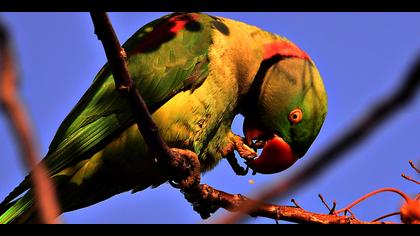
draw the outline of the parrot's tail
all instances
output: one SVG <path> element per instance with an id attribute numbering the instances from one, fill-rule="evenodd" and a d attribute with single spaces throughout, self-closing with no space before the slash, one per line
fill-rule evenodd
<path id="1" fill-rule="evenodd" d="M 3 205 L 0 211 L 0 224 L 18 224 L 29 223 L 33 222 L 36 218 L 35 211 L 33 204 L 32 194 L 30 190 L 29 192 L 22 197 L 12 202 Z"/>

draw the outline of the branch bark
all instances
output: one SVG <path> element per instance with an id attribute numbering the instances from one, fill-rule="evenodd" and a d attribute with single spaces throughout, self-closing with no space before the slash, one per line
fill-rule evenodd
<path id="1" fill-rule="evenodd" d="M 151 150 L 156 154 L 159 161 L 169 171 L 168 174 L 169 179 L 179 179 L 180 174 L 184 178 L 191 178 L 191 175 L 197 174 L 197 167 L 199 171 L 199 163 L 197 157 L 191 158 L 194 154 L 187 150 L 179 150 L 175 152 L 168 147 L 160 135 L 158 129 L 151 116 L 144 101 L 134 85 L 129 75 L 125 61 L 126 55 L 119 42 L 116 36 L 111 23 L 106 13 L 102 13 L 90 12 L 98 39 L 102 41 L 115 82 L 117 90 L 121 92 L 131 104 L 132 111 L 140 131 L 140 132 Z M 179 186 L 187 200 L 193 204 L 195 210 L 199 212 L 203 218 L 207 218 L 212 213 L 221 207 L 231 211 L 241 211 L 252 216 L 261 216 L 278 220 L 284 220 L 301 223 L 340 224 L 377 224 L 385 222 L 363 222 L 351 217 L 332 215 L 312 213 L 296 207 L 286 206 L 278 206 L 255 201 L 238 194 L 234 195 L 218 190 L 204 184 L 199 184 L 199 175 L 191 184 Z M 190 171 L 182 165 L 173 165 L 175 163 L 193 164 L 195 172 Z M 252 206 L 244 211 L 244 205 Z"/>
<path id="2" fill-rule="evenodd" d="M 31 126 L 24 104 L 23 104 L 17 91 L 18 83 L 16 68 L 14 63 L 12 51 L 8 34 L 4 25 L 0 25 L 0 57 L 1 61 L 0 76 L 0 105 L 9 120 L 21 152 L 22 158 L 26 166 L 31 171 L 31 178 L 34 188 L 34 196 L 40 219 L 40 223 L 45 223 L 50 224 L 61 223 L 58 217 L 61 213 L 59 205 L 56 198 L 55 189 L 43 165 L 38 163 L 39 158 L 38 151 L 35 146 L 35 136 L 33 135 Z"/>
<path id="3" fill-rule="evenodd" d="M 340 216 L 332 214 L 322 214 L 310 212 L 295 206 L 282 206 L 264 203 L 264 202 L 253 200 L 239 194 L 230 194 L 213 188 L 205 184 L 199 185 L 204 200 L 213 205 L 219 206 L 231 212 L 239 212 L 242 214 L 246 213 L 254 217 L 259 216 L 269 218 L 276 220 L 283 220 L 291 222 L 299 223 L 322 224 L 389 224 L 392 222 L 370 222 L 362 221 L 350 216 Z M 244 206 L 253 206 L 249 211 L 243 212 Z"/>

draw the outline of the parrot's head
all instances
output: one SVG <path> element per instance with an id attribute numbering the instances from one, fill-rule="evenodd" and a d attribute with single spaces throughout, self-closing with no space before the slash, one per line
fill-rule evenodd
<path id="1" fill-rule="evenodd" d="M 248 166 L 256 172 L 267 174 L 275 173 L 285 170 L 295 163 L 299 158 L 303 157 L 317 136 L 326 116 L 327 110 L 327 97 L 322 79 L 314 63 L 305 52 L 287 40 L 282 40 L 266 45 L 263 60 L 249 90 L 247 106 L 243 128 L 247 145 L 255 149 L 263 148 L 261 154 L 253 160 L 247 161 Z"/>

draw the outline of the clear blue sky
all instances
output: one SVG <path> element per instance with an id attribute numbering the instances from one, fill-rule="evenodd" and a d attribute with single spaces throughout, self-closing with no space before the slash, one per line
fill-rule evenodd
<path id="1" fill-rule="evenodd" d="M 363 114 L 371 103 L 389 94 L 398 85 L 416 54 L 420 52 L 420 13 L 222 13 L 211 14 L 239 20 L 287 37 L 307 52 L 316 63 L 324 80 L 329 97 L 329 113 L 319 136 L 306 156 L 291 168 L 281 174 L 238 177 L 234 174 L 225 162 L 203 177 L 203 182 L 227 192 L 249 194 L 264 184 L 286 176 L 302 167 L 313 154 L 320 150 Z M 89 86 L 95 75 L 106 61 L 102 46 L 94 34 L 89 13 L 1 13 L 1 17 L 10 29 L 13 38 L 22 79 L 22 95 L 31 113 L 41 154 L 45 155 L 54 134 L 61 122 Z M 366 141 L 297 192 L 289 197 L 295 198 L 305 209 L 318 212 L 327 212 L 317 197 L 320 192 L 330 202 L 336 198 L 339 208 L 343 207 L 365 193 L 383 187 L 399 188 L 412 196 L 419 192 L 419 188 L 414 184 L 402 179 L 399 175 L 404 172 L 414 177 L 420 178 L 409 168 L 408 160 L 413 159 L 419 166 L 420 162 L 419 142 L 420 138 L 420 95 L 413 103 L 384 125 Z M 165 184 L 156 189 L 150 189 L 136 194 L 124 193 L 90 207 L 64 214 L 63 218 L 66 223 L 200 223 L 201 219 L 178 191 Z M 20 182 L 26 173 L 20 160 L 16 145 L 4 115 L 0 115 L 0 198 L 2 198 Z M 119 38 L 123 42 L 140 27 L 146 23 L 165 14 L 163 13 L 111 13 L 110 17 Z M 360 218 L 366 220 L 397 210 L 402 201 L 393 194 L 385 193 L 362 204 L 352 211 Z M 247 223 L 275 223 L 271 220 L 248 218 Z M 233 128 L 234 132 L 241 134 L 241 117 L 237 118 Z M 291 204 L 288 200 L 277 203 Z M 252 178 L 256 184 L 247 183 Z"/>

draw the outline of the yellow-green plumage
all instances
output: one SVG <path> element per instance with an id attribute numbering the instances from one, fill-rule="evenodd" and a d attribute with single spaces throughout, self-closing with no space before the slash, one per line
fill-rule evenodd
<path id="1" fill-rule="evenodd" d="M 150 109 L 162 135 L 170 147 L 189 149 L 198 153 L 203 171 L 211 170 L 222 158 L 222 150 L 231 140 L 232 133 L 230 127 L 234 117 L 240 112 L 242 104 L 262 60 L 264 45 L 272 41 L 286 39 L 246 24 L 227 19 L 212 17 L 207 14 L 172 14 L 156 20 L 141 28 L 123 45 L 128 55 L 128 68 L 131 76 Z M 99 72 L 91 86 L 60 126 L 43 161 L 56 184 L 63 210 L 69 211 L 90 205 L 122 192 L 132 190 L 141 190 L 151 186 L 158 186 L 167 180 L 155 162 L 138 130 L 126 101 L 115 89 L 113 78 L 107 65 Z M 5 205 L 31 187 L 27 177 L 6 199 L 0 208 L 0 223 L 20 222 L 30 220 L 33 215 L 32 202 L 30 192 L 13 204 Z"/>

